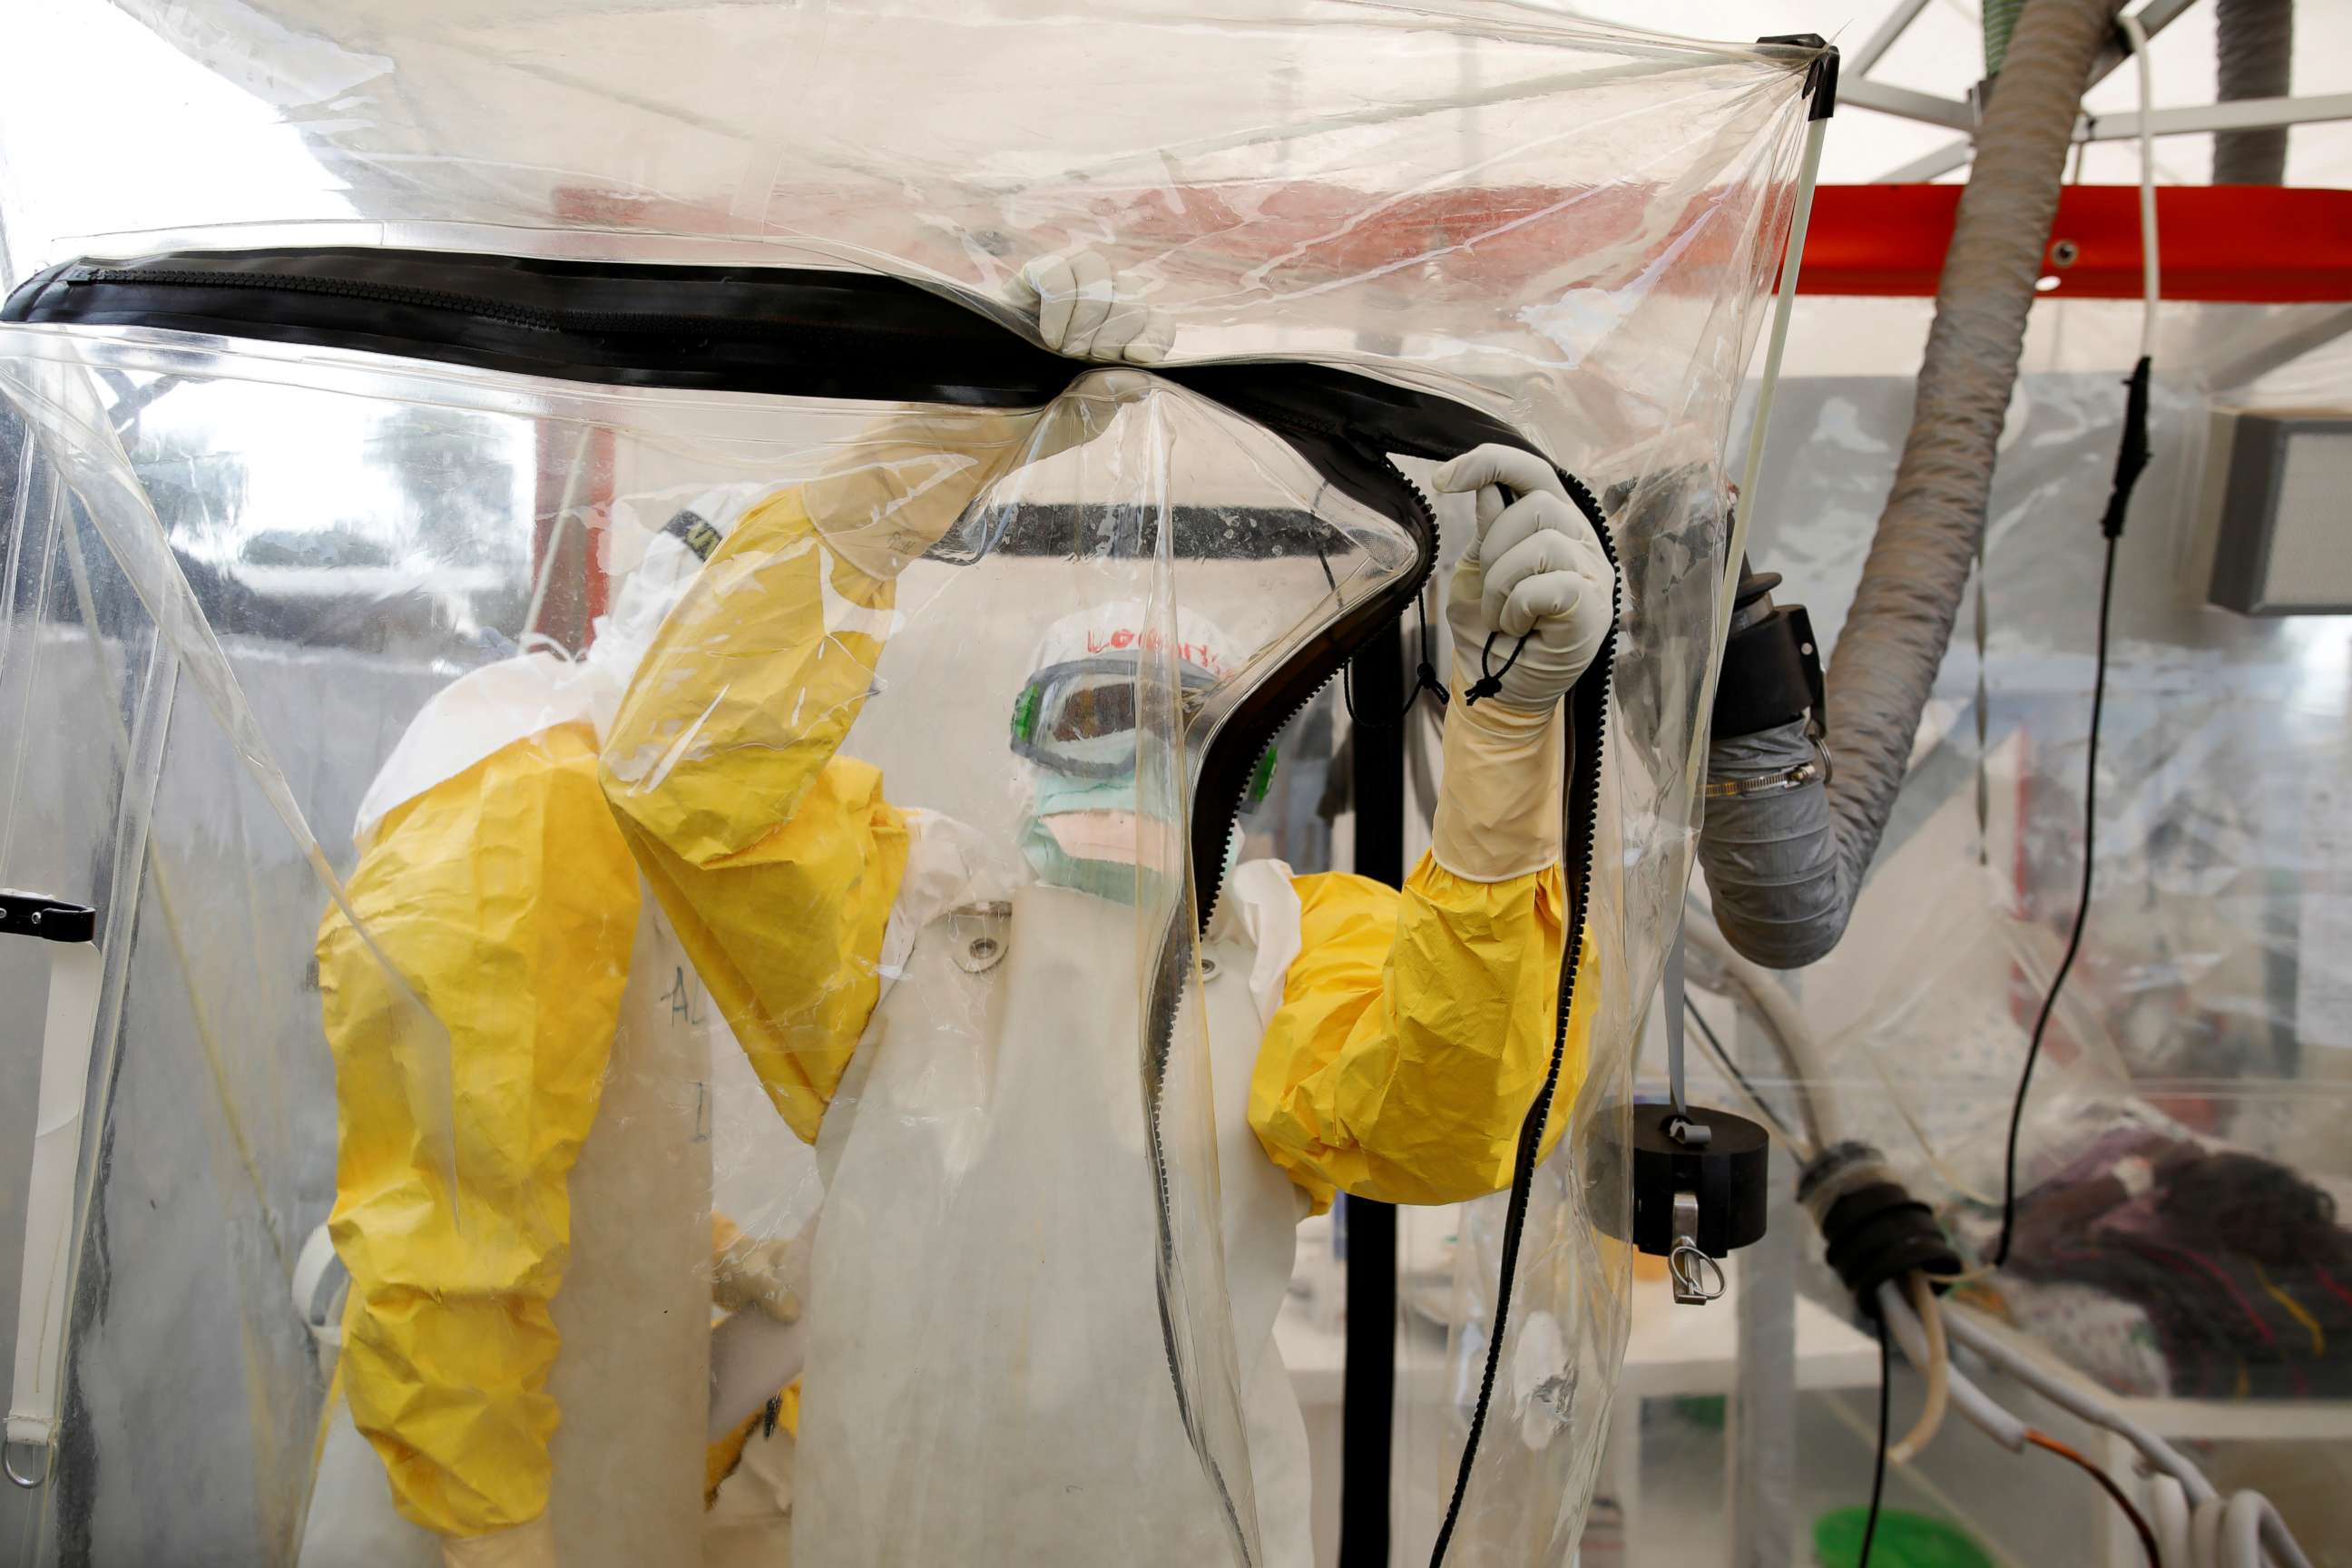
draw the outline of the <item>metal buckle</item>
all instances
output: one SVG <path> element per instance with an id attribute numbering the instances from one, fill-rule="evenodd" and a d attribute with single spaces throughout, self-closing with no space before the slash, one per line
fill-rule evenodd
<path id="1" fill-rule="evenodd" d="M 1706 1304 L 1724 1295 L 1727 1282 L 1719 1263 L 1698 1247 L 1696 1237 L 1699 1223 L 1699 1207 L 1696 1194 L 1685 1190 L 1675 1193 L 1673 1206 L 1674 1244 L 1668 1255 L 1668 1271 L 1677 1304 Z"/>

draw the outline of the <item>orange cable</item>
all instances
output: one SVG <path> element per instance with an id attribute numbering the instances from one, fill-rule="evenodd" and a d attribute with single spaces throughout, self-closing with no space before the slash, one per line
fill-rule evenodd
<path id="1" fill-rule="evenodd" d="M 2162 1568 L 2157 1539 L 2151 1526 L 2139 1510 L 2104 1468 L 2095 1464 L 2074 1448 L 2037 1430 L 2028 1429 L 2025 1436 L 2030 1443 L 2066 1459 L 2089 1474 L 2125 1513 L 2139 1537 L 2147 1555 L 2148 1568 Z"/>

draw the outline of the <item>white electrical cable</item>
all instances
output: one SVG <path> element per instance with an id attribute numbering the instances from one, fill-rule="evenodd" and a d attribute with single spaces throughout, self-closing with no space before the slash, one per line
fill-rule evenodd
<path id="1" fill-rule="evenodd" d="M 2220 1531 L 2222 1549 L 2221 1568 L 2263 1568 L 2263 1555 L 2260 1537 L 2263 1521 L 2272 1507 L 2261 1494 L 2242 1489 L 2230 1499 Z"/>
<path id="2" fill-rule="evenodd" d="M 2154 174 L 2153 138 L 2149 119 L 2152 104 L 2152 68 L 2148 57 L 2148 37 L 2137 16 L 2126 14 L 2117 19 L 2130 42 L 2137 70 L 2139 99 L 2140 210 L 2144 284 L 2144 315 L 2139 353 L 2143 359 L 2152 356 L 2158 303 L 2160 296 L 2160 266 Z"/>
<path id="3" fill-rule="evenodd" d="M 2166 1473 L 2150 1477 L 2151 1523 L 2157 1534 L 2161 1562 L 2179 1568 L 2189 1568 L 2194 1560 L 2191 1511 L 2187 1493 L 2178 1479 Z"/>
<path id="4" fill-rule="evenodd" d="M 2192 1522 L 2192 1568 L 2233 1568 L 2222 1555 L 2221 1527 L 2226 1504 L 2218 1496 L 2206 1498 L 2198 1505 Z"/>
<path id="5" fill-rule="evenodd" d="M 1818 1148 L 1826 1149 L 1843 1139 L 1846 1123 L 1824 1056 L 1794 996 L 1765 970 L 1734 952 L 1710 918 L 1685 921 L 1685 934 L 1689 946 L 1706 959 L 1763 1026 L 1789 1066 L 1803 1129 Z"/>
<path id="6" fill-rule="evenodd" d="M 1956 1366 L 1947 1366 L 1947 1384 L 1951 1406 L 1965 1419 L 2011 1452 L 2022 1453 L 2027 1448 L 2026 1424 L 1995 1402 Z M 1891 1281 L 1879 1287 L 1880 1310 L 1898 1343 L 1914 1364 L 1924 1368 L 1931 1358 L 1926 1331 L 1905 1300 L 1898 1288 Z"/>
<path id="7" fill-rule="evenodd" d="M 1940 1303 L 1925 1276 L 1915 1270 L 1906 1275 L 1903 1284 L 1927 1334 L 1928 1358 L 1925 1367 L 1927 1388 L 1922 1408 L 1911 1430 L 1889 1450 L 1890 1460 L 1904 1465 L 1927 1448 L 1939 1428 L 1949 1402 L 1950 1365 L 1948 1345 Z"/>
<path id="8" fill-rule="evenodd" d="M 2286 1568 L 2312 1568 L 2311 1563 L 2272 1505 L 2258 1493 L 2243 1492 L 2225 1501 L 2200 1470 L 2171 1445 L 2077 1384 L 2057 1376 L 1960 1310 L 1946 1313 L 1948 1333 L 2003 1372 L 2083 1420 L 2120 1436 L 2135 1447 L 2152 1468 L 2176 1479 L 2196 1509 L 2190 1530 L 2194 1547 L 2184 1563 L 2167 1568 L 2260 1568 L 2262 1548 Z M 2230 1517 L 2238 1518 L 2241 1531 L 2251 1518 L 2259 1545 L 2253 1556 L 2239 1560 L 2220 1555 L 2231 1539 L 2221 1527 Z"/>

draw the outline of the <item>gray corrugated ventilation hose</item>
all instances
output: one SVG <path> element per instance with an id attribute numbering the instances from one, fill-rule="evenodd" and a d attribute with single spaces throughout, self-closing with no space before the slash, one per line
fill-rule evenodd
<path id="1" fill-rule="evenodd" d="M 2028 0 L 1989 105 L 1942 278 L 1910 427 L 1895 481 L 1826 679 L 1827 726 L 1836 776 L 1785 790 L 1708 800 L 1699 849 L 1719 927 L 1737 951 L 1768 968 L 1796 968 L 1824 956 L 1841 937 L 1890 813 L 1986 522 L 1995 455 L 2082 95 L 2124 0 Z M 1761 780 L 1788 773 L 1812 756 L 1801 722 L 1717 743 L 1708 757 L 1711 782 Z"/>
<path id="2" fill-rule="evenodd" d="M 2216 14 L 2217 45 L 2217 96 L 2221 100 L 2283 97 L 2290 92 L 2294 22 L 2293 0 L 2218 0 Z M 2212 183 L 2218 184 L 2281 184 L 2284 181 L 2287 147 L 2287 130 L 2281 127 L 2221 132 L 2215 136 Z"/>

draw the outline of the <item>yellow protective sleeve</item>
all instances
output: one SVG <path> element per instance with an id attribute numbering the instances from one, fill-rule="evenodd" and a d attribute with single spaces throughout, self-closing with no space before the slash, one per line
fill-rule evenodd
<path id="1" fill-rule="evenodd" d="M 811 1142 L 879 994 L 879 948 L 908 857 L 905 819 L 883 799 L 877 769 L 835 754 L 870 689 L 895 593 L 892 582 L 864 573 L 822 542 L 796 491 L 780 491 L 745 514 L 669 616 L 635 675 L 606 742 L 602 782 L 632 852 L 776 1108 L 798 1135 Z"/>
<path id="2" fill-rule="evenodd" d="M 384 1463 L 401 1512 L 445 1536 L 470 1537 L 528 1523 L 546 1509 L 557 1409 L 544 1389 L 560 1344 L 549 1310 L 569 1258 L 568 1173 L 595 1117 L 639 917 L 639 878 L 597 786 L 595 739 L 587 725 L 566 725 L 511 744 L 387 815 L 348 885 L 352 906 L 374 942 L 448 1034 L 460 1216 L 411 1111 L 406 1004 L 340 911 L 330 910 L 317 943 L 324 1026 L 337 1065 L 338 1189 L 330 1231 L 352 1278 L 340 1371 L 354 1422 Z"/>
<path id="3" fill-rule="evenodd" d="M 1288 970 L 1283 1003 L 1269 1024 L 1252 1078 L 1249 1120 L 1267 1154 L 1324 1210 L 1337 1190 L 1380 1202 L 1429 1205 L 1465 1200 L 1507 1187 L 1520 1128 L 1544 1078 L 1552 1047 L 1567 891 L 1558 866 L 1501 882 L 1458 878 L 1425 855 L 1401 891 L 1354 875 L 1323 874 L 1294 879 L 1302 904 L 1302 951 Z M 1597 983 L 1590 942 L 1582 951 L 1558 1093 L 1542 1149 L 1547 1155 L 1561 1132 L 1587 1066 Z"/>

